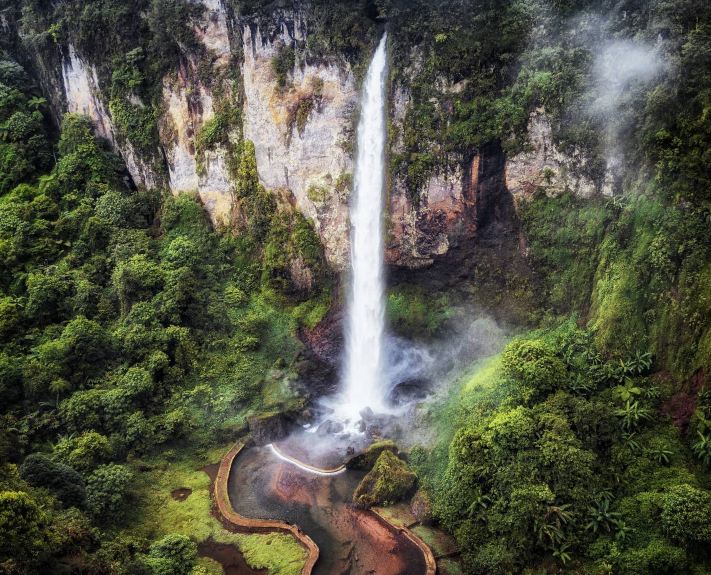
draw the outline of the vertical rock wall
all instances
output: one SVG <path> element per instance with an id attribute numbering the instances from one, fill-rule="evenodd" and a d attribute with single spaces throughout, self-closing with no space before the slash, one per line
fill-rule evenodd
<path id="1" fill-rule="evenodd" d="M 129 141 L 118 142 L 116 128 L 104 104 L 95 67 L 86 63 L 77 53 L 74 47 L 71 43 L 62 58 L 62 83 L 64 94 L 64 107 L 67 112 L 85 115 L 92 119 L 97 135 L 107 140 L 123 159 L 132 178 L 136 184 L 148 188 L 154 188 L 160 185 L 161 179 L 159 175 L 151 165 L 137 154 Z"/>
<path id="2" fill-rule="evenodd" d="M 197 153 L 197 140 L 202 129 L 215 115 L 215 93 L 219 91 L 222 100 L 233 100 L 235 87 L 229 76 L 230 66 L 234 65 L 235 48 L 233 36 L 229 22 L 230 17 L 223 0 L 203 0 L 204 10 L 202 18 L 194 24 L 195 35 L 205 49 L 203 54 L 187 55 L 176 72 L 165 77 L 163 81 L 163 104 L 165 112 L 160 122 L 160 134 L 168 169 L 170 190 L 174 193 L 197 193 L 214 223 L 219 226 L 229 224 L 233 201 L 233 187 L 228 168 L 228 151 L 222 147 L 204 151 L 200 158 Z M 209 84 L 201 77 L 200 68 L 205 61 L 209 62 Z M 239 139 L 239 131 L 234 129 L 231 138 Z"/>
<path id="3" fill-rule="evenodd" d="M 528 130 L 528 149 L 508 159 L 506 165 L 506 187 L 513 195 L 517 202 L 524 200 L 537 190 L 542 189 L 552 196 L 568 191 L 582 197 L 591 197 L 597 194 L 612 195 L 612 175 L 607 173 L 602 182 L 597 182 L 585 174 L 586 157 L 582 154 L 566 155 L 560 151 L 553 141 L 550 121 L 543 110 L 538 110 L 530 116 Z"/>
<path id="4" fill-rule="evenodd" d="M 162 115 L 159 121 L 160 153 L 166 178 L 136 154 L 129 141 L 120 141 L 99 87 L 96 71 L 70 46 L 63 60 L 62 75 L 67 110 L 91 116 L 98 134 L 110 141 L 124 158 L 135 184 L 153 188 L 167 184 L 173 193 L 197 193 L 217 227 L 231 223 L 234 187 L 230 151 L 223 144 L 199 151 L 200 131 L 212 120 L 225 100 L 241 105 L 242 126 L 233 126 L 228 138 L 236 145 L 242 138 L 254 141 L 260 181 L 283 202 L 288 202 L 311 220 L 322 241 L 328 262 L 335 270 L 347 269 L 349 246 L 348 205 L 351 187 L 359 91 L 352 69 L 338 58 L 298 61 L 280 86 L 272 62 L 286 48 L 304 43 L 307 33 L 305 13 L 277 10 L 267 31 L 254 20 L 237 20 L 222 0 L 201 0 L 205 12 L 192 26 L 202 49 L 185 54 L 178 69 L 164 77 Z M 386 259 L 392 265 L 413 268 L 426 267 L 458 245 L 472 242 L 487 214 L 486 203 L 494 193 L 491 185 L 482 197 L 479 179 L 481 157 L 475 156 L 431 175 L 416 200 L 410 197 L 402 180 L 388 181 Z M 548 180 L 548 167 L 556 166 L 560 185 L 574 185 L 582 195 L 592 192 L 589 181 L 570 180 L 563 155 L 550 148 L 550 125 L 536 117 L 531 120 L 532 150 L 507 162 L 505 183 L 514 195 L 521 197 Z M 409 101 L 408 91 L 400 85 L 392 90 L 391 118 L 395 129 L 403 122 Z M 502 164 L 497 193 L 505 195 Z M 402 144 L 392 142 L 394 151 Z"/>
<path id="5" fill-rule="evenodd" d="M 284 86 L 279 87 L 271 62 L 280 50 L 303 38 L 303 23 L 298 15 L 293 15 L 292 26 L 280 24 L 276 35 L 264 36 L 257 25 L 243 27 L 243 37 L 244 137 L 254 142 L 259 176 L 266 189 L 286 191 L 296 207 L 313 222 L 322 239 L 328 261 L 339 270 L 344 268 L 348 258 L 349 233 L 348 222 L 348 199 L 353 168 L 353 158 L 349 148 L 349 134 L 353 128 L 353 113 L 357 108 L 358 94 L 353 75 L 348 67 L 331 63 L 301 63 L 291 71 Z"/>

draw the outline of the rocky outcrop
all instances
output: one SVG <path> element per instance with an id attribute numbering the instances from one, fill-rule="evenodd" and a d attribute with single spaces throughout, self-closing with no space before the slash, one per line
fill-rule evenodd
<path id="1" fill-rule="evenodd" d="M 538 110 L 530 115 L 528 130 L 528 149 L 509 158 L 506 163 L 506 186 L 518 203 L 531 195 L 540 188 L 550 195 L 557 195 L 567 190 L 581 197 L 591 197 L 597 194 L 612 195 L 612 178 L 607 174 L 602 182 L 596 181 L 584 174 L 587 160 L 583 154 L 576 153 L 571 156 L 562 153 L 554 143 L 550 121 L 543 110 Z"/>
<path id="2" fill-rule="evenodd" d="M 135 184 L 149 188 L 167 185 L 173 193 L 197 193 L 217 228 L 235 222 L 235 151 L 242 138 L 254 142 L 259 179 L 276 197 L 279 205 L 291 205 L 311 220 L 322 242 L 329 265 L 340 272 L 348 267 L 350 235 L 348 207 L 354 172 L 353 158 L 359 91 L 351 66 L 336 57 L 313 59 L 298 56 L 286 72 L 277 76 L 273 63 L 287 49 L 304 46 L 307 38 L 306 16 L 299 10 L 275 9 L 267 21 L 236 18 L 224 0 L 200 0 L 205 11 L 192 25 L 200 49 L 184 53 L 178 68 L 163 78 L 159 124 L 160 148 L 152 159 L 139 156 L 126 138 L 119 138 L 94 68 L 69 46 L 61 69 L 67 110 L 91 116 L 98 134 L 107 139 L 124 158 Z M 491 198 L 501 191 L 487 184 L 480 170 L 491 154 L 485 153 L 449 162 L 432 173 L 414 199 L 400 178 L 390 179 L 386 205 L 386 261 L 395 267 L 415 269 L 427 267 L 459 246 L 471 244 L 489 215 Z M 507 181 L 515 194 L 523 194 L 549 165 L 562 165 L 562 159 L 549 153 L 550 125 L 532 122 L 532 152 L 511 159 L 507 165 Z M 202 134 L 223 115 L 226 105 L 241 111 L 242 125 L 230 120 L 228 135 L 206 145 Z M 411 96 L 400 84 L 391 90 L 393 133 L 399 133 Z M 314 281 L 310 270 L 299 260 L 290 261 L 291 275 L 298 287 L 307 291 Z M 394 141 L 393 152 L 402 147 L 401 142 Z"/>
<path id="3" fill-rule="evenodd" d="M 390 219 L 386 247 L 386 259 L 389 264 L 413 268 L 425 267 L 431 265 L 435 257 L 445 255 L 453 244 L 460 240 L 467 204 L 462 166 L 457 166 L 454 170 L 431 176 L 420 193 L 416 206 L 411 199 L 402 181 L 396 181 L 391 189 L 389 205 Z"/>
<path id="4" fill-rule="evenodd" d="M 468 173 L 472 168 L 472 160 L 443 167 L 429 177 L 415 199 L 408 192 L 405 182 L 398 177 L 392 181 L 389 192 L 389 223 L 386 241 L 386 259 L 389 264 L 409 268 L 420 268 L 430 266 L 436 258 L 445 254 L 474 230 L 466 221 L 471 215 L 472 198 L 468 196 Z M 401 129 L 409 103 L 410 95 L 405 87 L 399 86 L 393 90 L 391 107 L 393 130 L 397 137 L 392 144 L 393 152 L 402 152 Z"/>
<path id="5" fill-rule="evenodd" d="M 358 95 L 353 75 L 348 66 L 325 62 L 313 63 L 301 62 L 289 73 L 283 86 L 279 86 L 271 63 L 281 50 L 289 49 L 296 42 L 304 39 L 304 25 L 298 13 L 282 17 L 273 33 L 262 32 L 257 24 L 246 24 L 242 31 L 244 59 L 242 73 L 245 100 L 243 113 L 244 137 L 254 142 L 259 176 L 266 189 L 287 190 L 297 208 L 312 221 L 323 242 L 327 259 L 336 269 L 344 269 L 348 258 L 349 231 L 348 224 L 348 199 L 353 161 L 347 142 Z"/>
<path id="6" fill-rule="evenodd" d="M 193 26 L 196 37 L 202 44 L 205 53 L 187 55 L 176 72 L 163 79 L 163 105 L 165 112 L 160 123 L 160 133 L 168 168 L 170 189 L 175 194 L 187 192 L 197 193 L 215 225 L 219 226 L 228 225 L 233 207 L 233 184 L 228 167 L 228 150 L 220 145 L 198 152 L 198 139 L 206 124 L 215 118 L 217 104 L 215 94 L 219 93 L 222 102 L 231 102 L 235 97 L 235 87 L 229 76 L 229 68 L 232 64 L 236 49 L 227 9 L 222 0 L 203 0 L 204 9 L 203 16 Z M 201 75 L 200 70 L 203 63 L 209 63 L 209 85 Z M 239 140 L 239 127 L 233 127 L 228 137 Z"/>
<path id="7" fill-rule="evenodd" d="M 97 135 L 108 141 L 125 162 L 128 170 L 134 182 L 138 185 L 148 188 L 154 188 L 160 185 L 161 178 L 154 168 L 143 158 L 138 155 L 129 141 L 119 141 L 114 123 L 104 104 L 95 67 L 86 63 L 77 53 L 74 47 L 71 43 L 62 58 L 62 75 L 64 102 L 63 109 L 68 112 L 86 115 L 92 119 Z"/>
<path id="8" fill-rule="evenodd" d="M 249 430 L 256 445 L 264 445 L 284 438 L 293 430 L 294 426 L 293 414 L 278 412 L 249 416 L 248 421 Z"/>

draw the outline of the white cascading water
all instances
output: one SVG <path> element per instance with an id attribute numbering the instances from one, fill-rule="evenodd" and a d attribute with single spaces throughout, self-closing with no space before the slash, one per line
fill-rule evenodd
<path id="1" fill-rule="evenodd" d="M 387 382 L 383 381 L 385 371 L 383 350 L 385 319 L 382 222 L 385 157 L 386 123 L 385 112 L 387 58 L 386 60 L 386 33 L 379 44 L 367 72 L 362 96 L 360 119 L 358 127 L 358 143 L 353 195 L 350 208 L 351 230 L 351 281 L 346 320 L 346 356 L 344 368 L 344 396 L 338 410 L 338 415 L 353 422 L 357 421 L 362 410 L 369 406 L 375 413 L 386 410 Z"/>

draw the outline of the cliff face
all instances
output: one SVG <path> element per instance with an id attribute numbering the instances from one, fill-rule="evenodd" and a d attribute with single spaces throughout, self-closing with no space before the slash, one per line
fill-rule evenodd
<path id="1" fill-rule="evenodd" d="M 244 90 L 243 122 L 244 138 L 254 141 L 259 176 L 266 188 L 284 195 L 313 223 L 323 242 L 327 259 L 337 269 L 344 268 L 348 258 L 349 233 L 348 222 L 348 202 L 353 171 L 353 158 L 348 144 L 353 126 L 353 113 L 357 110 L 358 94 L 354 77 L 349 67 L 327 62 L 302 64 L 293 68 L 280 87 L 271 63 L 280 51 L 305 38 L 304 23 L 298 14 L 283 15 L 271 35 L 254 24 L 247 24 L 242 28 L 243 48 L 242 74 Z"/>
<path id="2" fill-rule="evenodd" d="M 351 190 L 359 88 L 352 68 L 338 57 L 295 62 L 278 78 L 273 63 L 284 51 L 309 39 L 304 13 L 275 9 L 268 24 L 254 20 L 237 18 L 222 0 L 202 0 L 202 16 L 191 23 L 201 50 L 186 50 L 179 67 L 164 76 L 158 122 L 159 142 L 154 154 L 139 153 L 129 139 L 120 135 L 108 104 L 107 87 L 100 85 L 95 64 L 87 61 L 71 44 L 61 49 L 61 73 L 43 82 L 50 92 L 61 83 L 61 94 L 49 94 L 60 110 L 85 114 L 93 119 L 97 133 L 106 139 L 123 158 L 135 185 L 150 188 L 169 186 L 173 193 L 198 193 L 215 226 L 229 226 L 234 214 L 235 150 L 242 138 L 254 141 L 259 176 L 264 186 L 275 194 L 279 202 L 291 204 L 311 220 L 322 241 L 328 263 L 337 271 L 347 268 L 349 245 L 348 203 Z M 506 210 L 493 217 L 489 206 L 507 205 L 509 192 L 519 200 L 541 186 L 556 194 L 566 188 L 585 196 L 601 191 L 592 180 L 573 175 L 572 161 L 552 145 L 550 125 L 543 114 L 534 114 L 530 123 L 530 149 L 504 162 L 501 151 L 483 150 L 456 165 L 438 170 L 425 183 L 416 201 L 410 197 L 403 182 L 396 178 L 388 181 L 386 259 L 391 265 L 409 268 L 426 267 L 458 245 L 470 244 L 488 222 L 506 217 Z M 238 120 L 228 125 L 226 139 L 206 145 L 204 133 L 223 117 L 225 108 L 238 108 Z M 391 89 L 391 116 L 395 134 L 409 104 L 409 93 L 400 85 Z M 482 179 L 484 164 L 499 171 Z M 145 106 L 140 100 L 132 96 L 132 105 Z M 394 151 L 400 143 L 392 141 Z"/>
<path id="3" fill-rule="evenodd" d="M 524 151 L 507 159 L 505 170 L 505 182 L 507 188 L 518 202 L 526 199 L 538 189 L 544 189 L 548 195 L 556 195 L 568 190 L 581 197 L 591 197 L 597 194 L 613 195 L 612 177 L 611 173 L 606 173 L 602 181 L 597 181 L 585 174 L 587 160 L 584 154 L 578 152 L 568 155 L 562 152 L 554 143 L 550 121 L 543 110 L 538 110 L 530 115 L 528 127 L 528 147 Z"/>
<path id="4" fill-rule="evenodd" d="M 161 178 L 158 172 L 141 157 L 137 153 L 129 140 L 119 141 L 115 125 L 104 103 L 104 99 L 99 84 L 97 72 L 94 66 L 86 63 L 77 53 L 73 45 L 69 45 L 62 59 L 62 65 L 61 76 L 64 95 L 62 102 L 65 111 L 85 115 L 92 118 L 97 135 L 109 141 L 118 154 L 124 159 L 127 168 L 135 184 L 148 188 L 155 188 L 161 184 Z"/>
<path id="5" fill-rule="evenodd" d="M 229 23 L 230 17 L 222 0 L 204 0 L 203 17 L 193 27 L 196 37 L 204 49 L 203 55 L 187 54 L 182 60 L 179 69 L 163 78 L 163 114 L 159 121 L 160 142 L 165 154 L 170 189 L 174 193 L 197 192 L 215 225 L 220 226 L 229 224 L 232 207 L 232 194 L 233 186 L 228 167 L 228 151 L 225 146 L 216 146 L 212 149 L 198 150 L 200 132 L 216 117 L 218 101 L 217 93 L 220 101 L 231 101 L 237 88 L 230 77 L 230 68 L 235 62 L 238 51 L 237 39 Z M 235 141 L 239 140 L 239 126 L 231 127 L 228 137 Z M 200 72 L 203 64 L 207 65 L 207 78 Z"/>

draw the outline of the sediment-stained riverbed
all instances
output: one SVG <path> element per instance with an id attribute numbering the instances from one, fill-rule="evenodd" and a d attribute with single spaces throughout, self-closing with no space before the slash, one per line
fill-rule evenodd
<path id="1" fill-rule="evenodd" d="M 263 519 L 277 519 L 296 524 L 319 545 L 320 555 L 314 571 L 314 575 L 359 575 L 371 573 L 382 575 L 420 575 L 426 572 L 425 560 L 420 549 L 400 532 L 369 511 L 355 508 L 350 503 L 353 492 L 364 473 L 351 470 L 332 476 L 317 475 L 281 459 L 268 447 L 254 447 L 245 450 L 235 459 L 229 481 L 229 494 L 231 503 L 236 512 L 247 517 Z"/>

